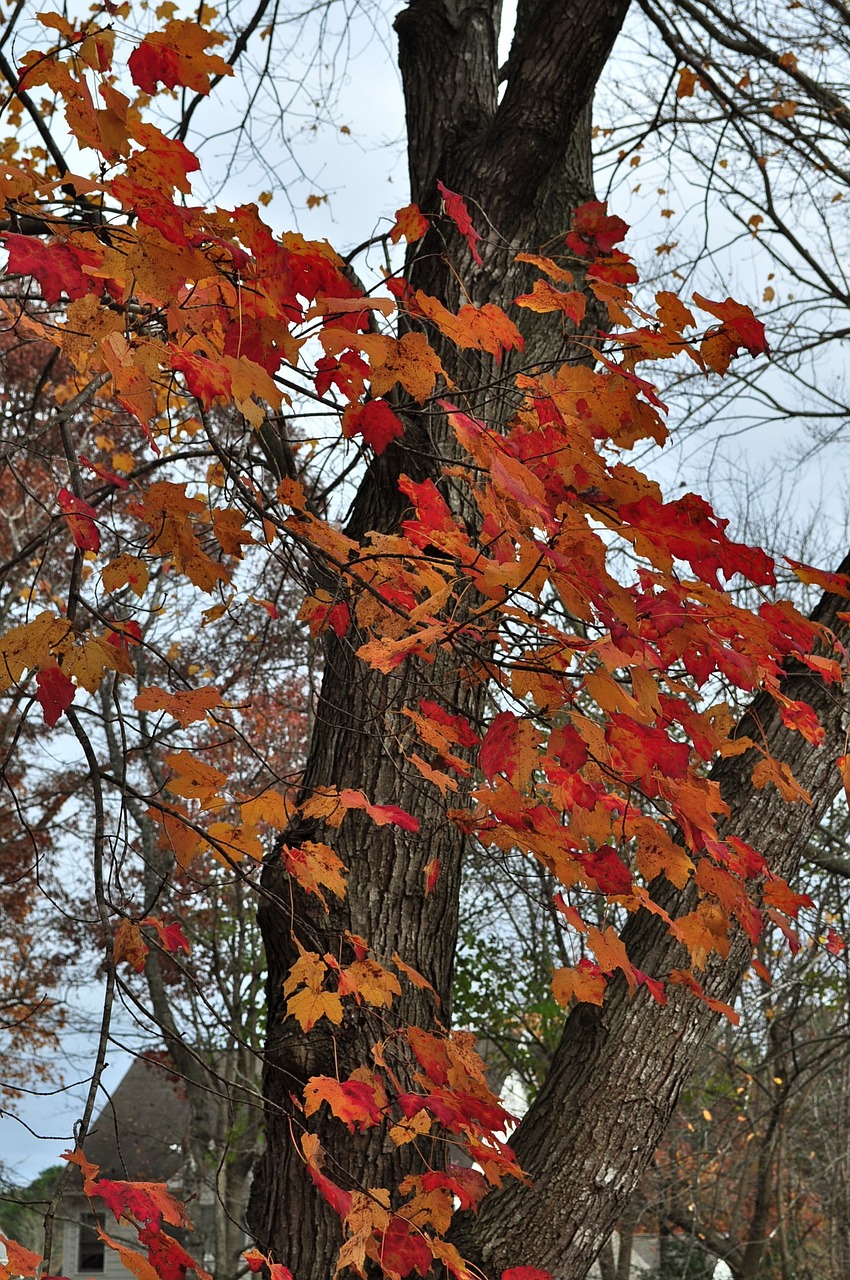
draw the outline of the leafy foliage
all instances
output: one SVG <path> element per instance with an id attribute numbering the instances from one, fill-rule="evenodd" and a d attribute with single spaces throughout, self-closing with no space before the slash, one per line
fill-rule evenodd
<path id="1" fill-rule="evenodd" d="M 770 695 L 785 726 L 816 747 L 824 735 L 813 708 L 788 696 L 782 677 L 793 662 L 838 683 L 841 653 L 828 631 L 780 600 L 743 605 L 729 586 L 773 587 L 776 567 L 766 552 L 733 540 L 707 501 L 690 492 L 669 501 L 629 457 L 637 444 L 666 440 L 665 408 L 643 366 L 682 358 L 704 374 L 768 352 L 764 328 L 745 305 L 695 296 L 687 304 L 660 290 L 649 307 L 635 300 L 636 268 L 621 247 L 628 227 L 596 200 L 580 206 L 559 244 L 522 260 L 540 274 L 517 308 L 582 324 L 589 297 L 613 330 L 587 340 L 589 362 L 523 366 L 520 322 L 490 302 L 450 309 L 394 273 L 378 296 L 366 292 L 328 244 L 271 232 L 254 205 L 209 209 L 189 203 L 199 160 L 146 111 L 159 86 L 202 94 L 227 70 L 214 29 L 168 15 L 128 53 L 133 100 L 116 88 L 111 5 L 77 29 L 56 15 L 44 21 L 61 39 L 22 58 L 17 91 L 54 93 L 77 143 L 100 157 L 96 175 L 74 175 L 12 149 L 6 167 L 7 212 L 19 228 L 3 232 L 12 287 L 0 299 L 5 326 L 63 361 L 52 420 L 57 459 L 38 476 L 43 516 L 29 543 L 52 548 L 51 572 L 14 603 L 0 641 L 0 684 L 14 717 L 35 697 L 50 731 L 75 737 L 95 818 L 95 924 L 110 984 L 191 962 L 191 928 L 169 914 L 187 883 L 255 885 L 264 853 L 328 919 L 346 897 L 349 869 L 334 843 L 355 821 L 393 831 L 400 857 L 425 831 L 382 774 L 373 790 L 323 783 L 267 766 L 262 684 L 227 666 L 228 626 L 254 645 L 253 617 L 281 620 L 270 591 L 282 566 L 303 580 L 302 618 L 314 636 L 345 647 L 353 670 L 382 682 L 382 716 L 403 768 L 483 859 L 492 851 L 532 866 L 565 938 L 544 999 L 514 1016 L 504 1035 L 545 1044 L 564 1009 L 604 1004 L 613 988 L 658 1006 L 691 998 L 736 1020 L 736 1012 L 703 989 L 704 974 L 738 930 L 755 946 L 768 919 L 794 942 L 797 914 L 809 904 L 724 822 L 730 810 L 706 767 L 716 757 L 748 755 L 753 784 L 804 804 L 808 795 L 768 742 L 739 733 L 722 688 Z M 293 907 L 291 933 L 297 957 L 284 982 L 285 1030 L 312 1051 L 354 1024 L 376 1029 L 368 1060 L 345 1072 L 309 1072 L 293 1103 L 291 1136 L 312 1184 L 341 1221 L 339 1267 L 398 1279 L 442 1265 L 459 1278 L 471 1273 L 449 1234 L 456 1207 L 475 1207 L 490 1188 L 524 1176 L 506 1138 L 515 1120 L 495 1095 L 469 1032 L 446 1028 L 428 975 L 345 926 L 325 951 Z M 69 1154 L 87 1194 L 136 1226 L 143 1253 L 103 1235 L 139 1280 L 177 1280 L 193 1262 L 164 1224 L 181 1227 L 186 1215 L 160 1184 L 103 1180 L 79 1147 Z M 306 402 L 322 407 L 338 472 L 390 470 L 403 516 L 391 530 L 340 528 L 315 480 L 311 443 L 296 425 Z M 327 1155 L 321 1136 L 327 1124 L 345 1125 L 353 1143 L 372 1130 L 419 1157 L 397 1186 L 366 1186 Z M 415 206 L 399 211 L 396 237 L 415 243 L 433 228 L 461 233 L 464 257 L 481 266 L 490 246 L 464 196 L 438 183 L 445 210 L 429 222 Z M 654 914 L 679 946 L 677 966 L 645 973 L 627 951 L 618 926 L 641 909 Z M 475 353 L 509 389 L 510 418 L 494 421 L 446 372 L 450 350 Z M 104 888 L 104 850 L 127 812 L 145 850 L 143 883 Z M 405 677 L 450 663 L 464 689 L 489 689 L 492 714 L 476 716 L 436 678 L 431 697 L 409 697 Z M 430 469 L 414 468 L 400 446 L 423 422 L 438 423 L 450 446 Z M 442 867 L 434 857 L 405 891 L 419 904 L 436 891 Z M 678 915 L 649 891 L 661 879 L 690 893 Z M 30 1276 L 40 1261 L 10 1249 L 9 1268 Z M 206 628 L 213 637 L 203 663 L 184 660 Z M 120 422 L 92 440 L 84 412 Z M 509 1269 L 509 1280 L 541 1280 L 533 1266 Z M 422 1025 L 404 1014 L 415 991 Z M 89 709 L 98 710 L 101 738 L 87 726 Z"/>

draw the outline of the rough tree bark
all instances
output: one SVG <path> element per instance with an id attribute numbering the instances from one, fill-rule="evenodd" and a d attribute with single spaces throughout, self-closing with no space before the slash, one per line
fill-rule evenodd
<path id="1" fill-rule="evenodd" d="M 375 826 L 351 812 L 333 843 L 349 868 L 348 897 L 327 916 L 288 882 L 273 858 L 265 870 L 260 917 L 268 954 L 268 1033 L 264 1081 L 267 1139 L 253 1188 L 251 1219 L 258 1241 L 301 1280 L 330 1280 L 340 1239 L 338 1220 L 312 1186 L 292 1138 L 298 1127 L 289 1100 L 312 1074 L 345 1075 L 368 1059 L 381 1026 L 362 1009 L 332 1034 L 303 1036 L 293 1019 L 286 1020 L 281 985 L 297 955 L 295 938 L 309 950 L 340 955 L 346 930 L 364 936 L 380 955 L 398 951 L 433 983 L 449 1016 L 463 840 L 441 815 L 396 745 L 399 706 L 433 695 L 475 717 L 481 695 L 460 679 L 461 659 L 441 654 L 430 672 L 378 676 L 353 658 L 357 640 L 330 637 L 326 645 L 324 678 L 304 786 L 360 787 L 376 802 L 396 802 L 421 820 L 418 835 Z M 625 16 L 630 0 L 521 0 L 501 101 L 497 46 L 500 0 L 411 0 L 396 20 L 407 113 L 412 196 L 426 213 L 439 209 L 436 180 L 464 194 L 491 225 L 481 268 L 463 256 L 463 290 L 474 301 L 506 305 L 527 286 L 512 259 L 518 250 L 539 250 L 568 229 L 570 210 L 592 195 L 589 121 L 593 92 Z M 477 1218 L 460 1224 L 457 1243 L 490 1275 L 522 1262 L 550 1268 L 557 1280 L 581 1280 L 625 1206 L 663 1130 L 715 1015 L 684 993 L 663 1009 L 615 984 L 602 1010 L 584 1005 L 570 1016 L 549 1079 L 516 1136 L 516 1150 L 534 1185 L 511 1184 L 486 1199 Z M 772 788 L 756 793 L 747 781 L 754 762 L 746 755 L 717 769 L 734 829 L 762 849 L 780 874 L 793 875 L 802 844 L 836 789 L 835 757 L 843 750 L 846 721 L 844 705 L 809 676 L 794 673 L 800 694 L 818 708 L 827 730 L 827 746 L 816 752 L 784 730 L 769 700 L 756 702 L 751 715 L 816 799 L 813 809 L 789 810 Z M 405 507 L 396 487 L 398 473 L 439 478 L 439 462 L 452 454 L 441 417 L 407 413 L 405 438 L 371 465 L 354 505 L 349 533 L 396 529 Z M 416 1165 L 413 1145 L 387 1150 L 380 1129 L 355 1136 L 315 1116 L 331 1176 L 360 1187 L 393 1185 Z M 408 278 L 451 308 L 464 299 L 436 231 L 409 255 Z M 633 919 L 625 940 L 637 966 L 658 973 L 681 962 L 674 945 L 652 916 Z M 547 317 L 513 313 L 528 343 L 522 363 L 539 366 L 582 354 Z M 443 362 L 456 383 L 493 421 L 508 409 L 493 397 L 493 368 L 445 349 Z M 749 960 L 745 939 L 736 938 L 727 962 L 710 969 L 709 994 L 729 1000 Z M 422 993 L 407 989 L 398 1008 L 409 1023 L 433 1026 L 434 1006 Z M 442 864 L 436 890 L 425 897 L 423 867 L 436 856 Z M 440 482 L 456 511 L 464 512 L 464 494 Z M 286 839 L 322 838 L 304 825 Z M 834 602 L 825 602 L 823 621 L 834 621 Z M 460 260 L 460 240 L 450 254 Z"/>

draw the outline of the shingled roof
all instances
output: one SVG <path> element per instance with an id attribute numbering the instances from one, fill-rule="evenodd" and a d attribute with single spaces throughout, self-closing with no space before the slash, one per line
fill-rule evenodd
<path id="1" fill-rule="evenodd" d="M 175 1175 L 185 1161 L 185 1145 L 190 1123 L 189 1106 L 183 1081 L 169 1072 L 167 1066 L 146 1058 L 137 1058 L 117 1086 L 92 1127 L 84 1145 L 86 1158 L 100 1167 L 101 1176 L 120 1180 L 167 1181 Z"/>

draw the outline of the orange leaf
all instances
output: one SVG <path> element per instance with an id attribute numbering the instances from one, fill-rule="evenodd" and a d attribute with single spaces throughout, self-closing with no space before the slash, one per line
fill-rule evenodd
<path id="1" fill-rule="evenodd" d="M 10 1280 L 14 1277 L 38 1277 L 42 1257 L 1 1233 L 0 1234 L 0 1244 L 4 1247 L 6 1258 L 0 1262 L 0 1280 Z"/>
<path id="2" fill-rule="evenodd" d="M 210 710 L 221 705 L 222 701 L 219 691 L 214 686 L 205 686 L 185 691 L 170 693 L 157 686 L 149 686 L 140 692 L 134 700 L 135 709 L 155 712 L 162 711 L 172 716 L 184 728 L 193 723 L 206 719 Z"/>
<path id="3" fill-rule="evenodd" d="M 689 67 L 684 67 L 678 68 L 678 82 L 676 92 L 677 99 L 683 99 L 687 97 L 693 96 L 698 78 L 697 73 Z"/>
<path id="4" fill-rule="evenodd" d="M 559 311 L 571 319 L 576 326 L 580 325 L 584 319 L 586 310 L 586 296 L 579 291 L 564 292 L 557 289 L 546 281 L 536 280 L 531 294 L 519 295 L 515 300 L 517 305 L 538 313 L 547 313 Z"/>
<path id="5" fill-rule="evenodd" d="M 102 568 L 101 573 L 101 579 L 104 589 L 109 592 L 114 592 L 127 584 L 139 598 L 143 596 L 149 581 L 149 572 L 146 562 L 138 557 L 125 554 L 118 557 Z"/>
<path id="6" fill-rule="evenodd" d="M 390 1007 L 394 996 L 402 994 L 401 986 L 396 976 L 384 968 L 374 960 L 369 957 L 356 961 L 339 973 L 339 990 L 342 995 L 353 994 L 357 1000 L 375 1007 Z"/>
<path id="7" fill-rule="evenodd" d="M 417 204 L 411 203 L 396 211 L 396 221 L 389 234 L 391 242 L 395 244 L 403 237 L 409 243 L 414 243 L 425 235 L 430 225 L 428 220 L 421 212 Z"/>
<path id="8" fill-rule="evenodd" d="M 600 969 L 604 973 L 610 973 L 619 968 L 624 975 L 631 993 L 634 993 L 637 984 L 634 969 L 629 960 L 625 947 L 613 926 L 608 926 L 603 932 L 594 926 L 590 926 L 587 933 L 588 944 L 595 955 Z"/>
<path id="9" fill-rule="evenodd" d="M 382 1109 L 386 1104 L 386 1096 L 377 1084 L 352 1077 L 343 1082 L 327 1076 L 315 1076 L 310 1079 L 304 1089 L 305 1104 L 304 1111 L 306 1117 L 314 1114 L 324 1102 L 328 1105 L 334 1116 L 344 1122 L 352 1133 L 356 1131 L 362 1132 L 381 1123 L 383 1118 Z"/>
<path id="10" fill-rule="evenodd" d="M 560 968 L 555 970 L 552 981 L 552 989 L 555 999 L 565 1009 L 573 998 L 580 1002 L 590 1003 L 603 1006 L 606 986 L 606 979 L 596 966 L 584 959 L 577 968 Z"/>
<path id="11" fill-rule="evenodd" d="M 175 795 L 198 801 L 202 807 L 219 808 L 223 802 L 217 794 L 227 782 L 227 775 L 214 767 L 199 760 L 188 751 L 184 750 L 166 755 L 165 762 L 175 773 L 168 783 L 168 789 Z"/>
<path id="12" fill-rule="evenodd" d="M 143 972 L 149 949 L 138 925 L 125 917 L 120 923 L 115 933 L 113 941 L 113 955 L 116 963 L 125 962 L 137 972 Z"/>

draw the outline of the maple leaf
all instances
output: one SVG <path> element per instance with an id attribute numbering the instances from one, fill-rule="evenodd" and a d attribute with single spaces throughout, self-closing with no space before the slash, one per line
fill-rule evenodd
<path id="1" fill-rule="evenodd" d="M 148 915 L 142 920 L 142 924 L 150 924 L 152 928 L 156 929 L 156 935 L 163 951 L 168 951 L 171 956 L 180 951 L 184 951 L 188 955 L 192 949 L 186 936 L 183 932 L 183 926 L 178 920 L 174 920 L 169 924 L 165 924 L 154 916 Z"/>
<path id="2" fill-rule="evenodd" d="M 122 554 L 101 569 L 101 579 L 104 589 L 109 592 L 114 592 L 127 584 L 139 598 L 143 596 L 149 582 L 150 576 L 146 562 L 138 557 L 126 554 Z"/>
<path id="3" fill-rule="evenodd" d="M 842 573 L 829 572 L 818 569 L 784 556 L 785 563 L 789 565 L 797 578 L 806 585 L 815 585 L 824 590 L 843 597 L 850 597 L 850 576 Z"/>
<path id="4" fill-rule="evenodd" d="M 281 846 L 281 855 L 287 870 L 307 892 L 315 893 L 324 904 L 322 889 L 326 888 L 341 900 L 345 895 L 345 882 L 343 877 L 347 868 L 332 848 L 324 843 L 304 840 L 298 847 Z"/>
<path id="5" fill-rule="evenodd" d="M 689 67 L 683 66 L 678 69 L 678 81 L 676 91 L 676 97 L 681 100 L 687 97 L 693 96 L 698 79 L 697 73 Z"/>
<path id="6" fill-rule="evenodd" d="M 394 1217 L 380 1239 L 378 1253 L 380 1264 L 385 1274 L 393 1280 L 402 1280 L 414 1270 L 424 1277 L 430 1272 L 433 1262 L 433 1256 L 427 1242 L 420 1232 L 413 1230 L 408 1223 L 398 1217 Z"/>
<path id="7" fill-rule="evenodd" d="M 356 1131 L 362 1132 L 381 1123 L 383 1116 L 382 1109 L 386 1104 L 386 1098 L 382 1090 L 373 1083 L 352 1077 L 342 1082 L 328 1076 L 315 1076 L 310 1079 L 304 1089 L 305 1104 L 304 1111 L 307 1116 L 314 1114 L 323 1103 L 327 1103 L 334 1116 L 344 1122 L 352 1133 Z"/>
<path id="8" fill-rule="evenodd" d="M 75 545 L 79 550 L 98 552 L 100 545 L 100 536 L 95 522 L 97 513 L 89 504 L 65 488 L 61 488 L 57 495 L 57 500 L 66 518 Z"/>
<path id="9" fill-rule="evenodd" d="M 91 255 L 82 255 L 72 246 L 55 241 L 46 243 L 36 237 L 22 235 L 12 232 L 5 232 L 2 239 L 9 254 L 8 271 L 13 274 L 29 275 L 38 281 L 43 299 L 49 304 L 57 303 L 64 293 L 69 299 L 77 299 L 89 293 L 97 293 L 100 287 L 98 282 L 82 272 L 83 263 L 91 259 Z"/>
<path id="10" fill-rule="evenodd" d="M 165 762 L 174 772 L 174 776 L 169 780 L 168 789 L 175 795 L 198 801 L 202 807 L 211 807 L 217 799 L 220 790 L 227 783 L 227 775 L 213 766 L 199 760 L 189 751 L 183 750 L 165 755 Z"/>
<path id="11" fill-rule="evenodd" d="M 50 658 L 66 651 L 71 641 L 71 629 L 67 621 L 59 618 L 47 611 L 42 611 L 34 619 L 10 629 L 0 639 L 0 689 L 5 689 L 19 681 L 25 670 L 49 663 Z"/>
<path id="12" fill-rule="evenodd" d="M 437 376 L 445 373 L 440 360 L 428 343 L 425 335 L 419 332 L 407 332 L 398 340 L 381 336 L 370 341 L 370 349 L 374 354 L 371 360 L 370 379 L 373 395 L 377 397 L 383 396 L 398 383 L 402 385 L 420 404 L 424 403 L 433 392 Z"/>
<path id="13" fill-rule="evenodd" d="M 171 367 L 182 374 L 189 390 L 198 400 L 205 410 L 209 410 L 214 400 L 228 398 L 232 391 L 232 378 L 229 369 L 220 362 L 210 359 L 206 356 L 182 349 L 172 343 L 171 348 Z"/>
<path id="14" fill-rule="evenodd" d="M 287 1015 L 296 1018 L 304 1031 L 309 1031 L 321 1017 L 326 1017 L 334 1024 L 342 1023 L 343 1011 L 341 999 L 337 993 L 325 990 L 323 986 L 328 967 L 315 952 L 306 952 L 298 943 L 299 958 L 291 968 L 283 986 L 284 994 L 289 997 L 287 1003 Z"/>
<path id="15" fill-rule="evenodd" d="M 170 1193 L 166 1183 L 139 1181 L 121 1181 L 99 1178 L 87 1194 L 95 1194 L 103 1200 L 118 1220 L 127 1219 L 159 1228 L 163 1221 L 174 1226 L 182 1227 L 188 1223 L 185 1206 Z"/>
<path id="16" fill-rule="evenodd" d="M 162 829 L 159 841 L 159 846 L 170 851 L 181 868 L 186 869 L 201 852 L 203 842 L 200 834 L 192 828 L 188 814 L 181 811 L 149 808 L 146 815 Z"/>
<path id="17" fill-rule="evenodd" d="M 125 917 L 120 923 L 113 938 L 113 956 L 116 963 L 125 962 L 138 973 L 143 971 L 149 950 L 138 924 Z"/>
<path id="18" fill-rule="evenodd" d="M 438 881 L 440 870 L 440 859 L 430 859 L 423 868 L 423 873 L 425 881 L 425 894 L 427 898 L 434 890 Z"/>
<path id="19" fill-rule="evenodd" d="M 479 765 L 490 782 L 499 773 L 503 773 L 514 786 L 521 787 L 530 780 L 532 773 L 538 762 L 536 747 L 540 740 L 540 735 L 529 719 L 516 717 L 510 711 L 503 711 L 495 717 L 485 735 L 479 754 Z"/>
<path id="20" fill-rule="evenodd" d="M 45 722 L 51 728 L 55 726 L 62 714 L 68 710 L 74 700 L 76 688 L 61 667 L 55 664 L 41 668 L 36 675 L 37 697 L 43 711 Z"/>
<path id="21" fill-rule="evenodd" d="M 337 794 L 337 802 L 346 809 L 363 809 L 378 826 L 393 824 L 413 833 L 419 831 L 419 820 L 396 805 L 382 805 L 370 803 L 362 792 L 351 789 L 346 789 Z"/>
<path id="22" fill-rule="evenodd" d="M 415 293 L 411 310 L 435 323 L 441 332 L 460 348 L 482 350 L 491 354 L 499 364 L 504 353 L 513 349 L 520 350 L 524 349 L 524 340 L 517 328 L 501 308 L 489 303 L 480 306 L 464 305 L 456 315 L 451 312 L 436 298 L 428 296 L 420 290 Z"/>
<path id="23" fill-rule="evenodd" d="M 146 93 L 154 94 L 160 82 L 170 89 L 182 86 L 202 94 L 210 93 L 210 76 L 233 75 L 233 69 L 221 56 L 205 52 L 209 46 L 222 43 L 224 37 L 193 21 L 172 18 L 162 30 L 151 33 L 131 52 L 127 63 L 133 82 Z"/>
<path id="24" fill-rule="evenodd" d="M 222 698 L 218 690 L 211 686 L 201 686 L 190 690 L 170 693 L 156 686 L 149 686 L 138 694 L 134 700 L 134 705 L 138 710 L 162 711 L 172 716 L 184 728 L 193 723 L 206 719 L 210 710 L 222 705 Z"/>
<path id="25" fill-rule="evenodd" d="M 629 229 L 627 224 L 618 216 L 607 214 L 607 201 L 589 201 L 576 208 L 573 214 L 571 229 L 566 238 L 567 247 L 579 256 L 586 257 L 608 256 L 616 244 L 623 240 Z"/>
<path id="26" fill-rule="evenodd" d="M 152 551 L 172 557 L 176 567 L 203 591 L 211 592 L 219 582 L 227 582 L 229 578 L 227 570 L 208 556 L 200 543 L 193 521 L 206 514 L 206 505 L 201 498 L 188 496 L 185 485 L 167 481 L 158 481 L 151 485 L 143 499 L 130 505 L 130 512 L 149 525 L 151 532 L 150 544 Z"/>
<path id="27" fill-rule="evenodd" d="M 377 455 L 381 454 L 392 441 L 401 437 L 404 431 L 403 424 L 385 399 L 370 399 L 364 403 L 347 406 L 342 415 L 342 432 L 347 439 L 360 434 Z"/>
<path id="28" fill-rule="evenodd" d="M 99 1237 L 107 1247 L 113 1250 L 118 1256 L 123 1267 L 138 1280 L 162 1280 L 149 1259 L 123 1241 L 115 1240 L 103 1231 L 99 1230 Z"/>
<path id="29" fill-rule="evenodd" d="M 384 968 L 374 960 L 368 957 L 358 960 L 339 972 L 339 990 L 341 994 L 353 994 L 358 1002 L 362 1001 L 374 1007 L 390 1007 L 394 997 L 402 994 L 401 986 L 396 976 Z"/>
<path id="30" fill-rule="evenodd" d="M 589 948 L 594 952 L 600 970 L 604 973 L 611 973 L 618 968 L 624 975 L 632 994 L 636 987 L 635 970 L 628 958 L 625 946 L 613 926 L 607 926 L 603 932 L 594 926 L 590 926 L 587 935 Z"/>
<path id="31" fill-rule="evenodd" d="M 565 1009 L 573 998 L 580 1002 L 603 1005 L 607 981 L 597 966 L 585 958 L 576 968 L 559 968 L 555 970 L 552 980 L 552 989 L 555 999 Z"/>
<path id="32" fill-rule="evenodd" d="M 749 307 L 729 298 L 722 302 L 711 301 L 694 292 L 693 299 L 701 309 L 707 311 L 723 322 L 723 333 L 734 345 L 736 351 L 740 348 L 747 350 L 750 355 L 769 354 L 764 325 L 758 321 Z"/>
<path id="33" fill-rule="evenodd" d="M 451 218 L 460 233 L 466 240 L 473 258 L 480 267 L 483 262 L 477 247 L 477 242 L 481 239 L 481 235 L 475 230 L 464 198 L 460 195 L 448 189 L 438 180 L 436 185 L 442 197 L 446 214 Z"/>
<path id="34" fill-rule="evenodd" d="M 13 1280 L 13 1277 L 39 1277 L 42 1257 L 0 1232 L 0 1243 L 3 1247 L 5 1252 L 5 1258 L 0 1261 L 0 1280 Z"/>
<path id="35" fill-rule="evenodd" d="M 410 203 L 396 211 L 395 217 L 396 221 L 389 234 L 390 241 L 395 245 L 403 236 L 407 243 L 414 243 L 425 235 L 430 225 L 429 221 L 415 203 Z"/>
<path id="36" fill-rule="evenodd" d="M 535 280 L 531 294 L 519 295 L 515 300 L 517 305 L 538 313 L 563 312 L 577 327 L 584 321 L 586 310 L 586 296 L 578 291 L 565 292 L 557 289 L 546 281 Z"/>

